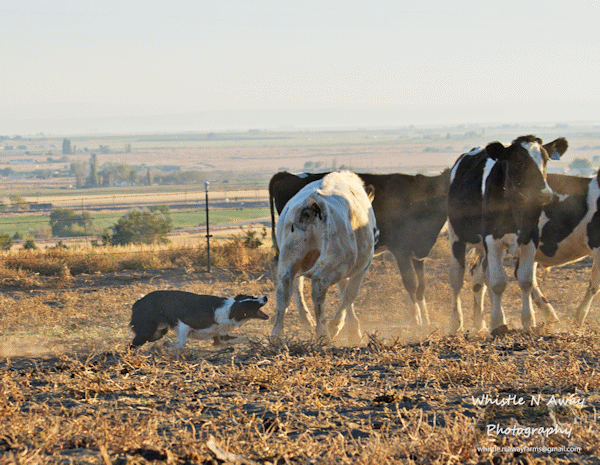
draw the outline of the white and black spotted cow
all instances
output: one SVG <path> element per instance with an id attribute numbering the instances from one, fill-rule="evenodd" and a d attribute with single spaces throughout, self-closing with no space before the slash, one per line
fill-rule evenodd
<path id="1" fill-rule="evenodd" d="M 534 260 L 546 269 L 574 262 L 591 255 L 593 259 L 590 282 L 584 298 L 575 311 L 574 317 L 576 325 L 583 323 L 589 311 L 592 300 L 600 288 L 600 273 L 598 269 L 600 262 L 600 191 L 598 175 L 592 178 L 587 178 L 557 174 L 549 174 L 546 180 L 557 196 L 553 201 L 544 206 L 540 220 L 540 243 Z M 483 310 L 483 296 L 486 290 L 479 261 L 473 272 L 473 286 L 475 301 L 474 314 L 481 314 Z M 554 309 L 540 291 L 534 274 L 532 294 L 533 301 L 542 311 L 554 318 L 556 314 Z"/>
<path id="2" fill-rule="evenodd" d="M 515 273 L 522 291 L 523 303 L 521 318 L 524 328 L 536 326 L 531 304 L 531 292 L 534 280 L 533 273 L 534 259 L 539 241 L 538 224 L 543 205 L 551 201 L 554 194 L 546 181 L 546 165 L 550 157 L 557 159 L 566 151 L 567 145 L 563 138 L 544 145 L 538 137 L 529 135 L 517 138 L 508 148 L 497 141 L 462 155 L 452 168 L 448 198 L 449 232 L 451 251 L 450 279 L 454 295 L 453 311 L 450 330 L 453 334 L 464 329 L 463 317 L 459 295 L 464 281 L 466 247 L 478 247 L 485 257 L 484 276 L 492 297 L 491 331 L 494 336 L 507 331 L 505 316 L 501 304 L 501 298 L 508 280 L 502 261 L 507 251 L 518 256 L 518 262 Z M 476 330 L 481 330 L 485 327 L 482 317 L 474 321 Z"/>
<path id="3" fill-rule="evenodd" d="M 316 336 L 328 340 L 335 338 L 345 324 L 351 344 L 359 344 L 362 336 L 359 321 L 354 311 L 353 302 L 357 296 L 364 277 L 372 261 L 378 232 L 372 207 L 373 191 L 369 186 L 366 191 L 362 180 L 355 174 L 348 171 L 332 173 L 303 187 L 284 207 L 277 224 L 276 237 L 281 251 L 277 265 L 277 311 L 272 336 L 276 341 L 281 341 L 284 333 L 284 316 L 291 299 L 294 279 L 298 275 L 311 278 L 312 296 L 316 321 Z M 338 284 L 341 303 L 333 319 L 327 324 L 323 307 L 328 287 Z"/>

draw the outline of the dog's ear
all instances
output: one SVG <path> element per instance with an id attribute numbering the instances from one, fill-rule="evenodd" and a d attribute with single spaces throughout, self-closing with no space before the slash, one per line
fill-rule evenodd
<path id="1" fill-rule="evenodd" d="M 234 300 L 238 301 L 243 300 L 252 299 L 253 297 L 248 295 L 242 294 L 237 294 L 239 295 L 235 296 Z"/>

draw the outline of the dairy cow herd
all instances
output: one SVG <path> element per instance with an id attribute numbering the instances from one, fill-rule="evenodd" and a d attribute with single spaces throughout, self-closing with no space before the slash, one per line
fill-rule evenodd
<path id="1" fill-rule="evenodd" d="M 316 328 L 317 336 L 332 338 L 341 330 L 340 320 L 345 311 L 350 341 L 360 337 L 360 327 L 352 306 L 365 270 L 348 271 L 355 262 L 368 267 L 373 254 L 387 248 L 396 258 L 402 281 L 409 297 L 410 322 L 417 327 L 430 322 L 424 295 L 425 282 L 423 260 L 429 253 L 447 220 L 450 242 L 450 282 L 454 295 L 453 300 L 450 333 L 465 331 L 460 295 L 464 280 L 467 251 L 475 248 L 478 258 L 472 270 L 472 284 L 475 297 L 474 330 L 482 331 L 487 328 L 483 315 L 483 297 L 486 290 L 490 293 L 492 307 L 489 329 L 493 335 L 501 335 L 508 330 L 501 297 L 509 281 L 502 261 L 508 253 L 517 257 L 514 273 L 522 293 L 522 326 L 527 329 L 536 326 L 534 303 L 549 321 L 559 321 L 556 312 L 539 289 L 535 273 L 536 262 L 545 268 L 566 264 L 591 255 L 594 260 L 588 291 L 572 317 L 580 325 L 587 316 L 593 298 L 600 288 L 599 254 L 600 250 L 600 194 L 599 179 L 547 173 L 547 164 L 561 158 L 569 145 L 564 137 L 545 144 L 537 137 L 530 135 L 517 138 L 508 146 L 495 142 L 461 155 L 452 168 L 432 177 L 400 174 L 380 175 L 358 173 L 351 181 L 343 181 L 341 172 L 295 175 L 281 171 L 272 177 L 269 187 L 275 255 L 272 266 L 276 284 L 277 318 L 272 337 L 282 337 L 283 316 L 292 294 L 302 321 L 308 328 Z M 342 302 L 334 319 L 326 326 L 322 320 L 323 287 L 337 284 Z M 348 189 L 352 191 L 362 188 L 371 201 L 370 206 L 355 200 L 333 192 L 324 186 L 333 182 L 348 182 Z M 302 292 L 303 277 L 311 279 L 313 304 L 317 320 L 316 325 L 308 311 Z M 365 209 L 373 212 L 376 225 L 366 219 Z M 357 257 L 360 250 L 368 257 Z M 280 216 L 276 223 L 275 210 Z"/>
<path id="2" fill-rule="evenodd" d="M 450 333 L 465 331 L 460 295 L 463 286 L 468 250 L 475 249 L 477 259 L 471 270 L 474 299 L 474 330 L 481 331 L 488 329 L 483 317 L 483 296 L 488 290 L 491 300 L 489 331 L 494 335 L 503 335 L 508 329 L 501 298 L 509 280 L 502 262 L 508 253 L 517 257 L 514 274 L 522 293 L 521 323 L 525 329 L 536 327 L 534 303 L 549 322 L 559 321 L 556 312 L 539 289 L 535 272 L 536 262 L 545 268 L 563 265 L 592 255 L 593 263 L 588 291 L 572 316 L 578 325 L 586 319 L 593 298 L 600 288 L 600 198 L 599 175 L 589 178 L 547 173 L 547 164 L 561 158 L 569 145 L 564 137 L 545 144 L 533 135 L 517 137 L 508 147 L 496 141 L 461 155 L 452 167 L 435 176 L 396 174 L 379 175 L 344 171 L 295 175 L 287 172 L 275 173 L 269 184 L 273 247 L 272 274 L 276 289 L 276 316 L 271 338 L 280 342 L 284 335 L 284 315 L 293 297 L 303 324 L 319 338 L 332 341 L 342 330 L 353 345 L 361 342 L 362 332 L 353 304 L 374 255 L 383 250 L 389 250 L 395 257 L 403 284 L 409 296 L 410 319 L 406 323 L 418 328 L 431 323 L 424 294 L 425 289 L 424 262 L 447 221 L 450 247 L 450 281 L 453 297 Z M 265 295 L 252 313 L 239 310 L 234 315 L 235 300 L 213 306 L 200 328 L 187 321 L 189 337 L 213 337 L 216 342 L 230 338 L 225 332 L 249 318 L 269 318 L 257 309 L 267 301 Z M 137 335 L 136 345 L 162 336 L 168 326 L 177 327 L 177 321 L 166 320 L 147 329 L 141 337 L 132 318 L 132 326 Z M 327 321 L 323 309 L 326 291 L 336 284 L 341 302 L 332 320 Z M 308 309 L 303 294 L 304 277 L 310 279 L 314 318 Z M 165 311 L 152 303 L 160 315 Z"/>

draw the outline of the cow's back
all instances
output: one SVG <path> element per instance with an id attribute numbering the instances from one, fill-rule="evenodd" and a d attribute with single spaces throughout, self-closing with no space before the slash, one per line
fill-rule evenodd
<path id="1" fill-rule="evenodd" d="M 331 259 L 344 260 L 351 268 L 365 256 L 365 263 L 370 262 L 373 254 L 376 222 L 369 198 L 359 177 L 352 172 L 334 172 L 321 179 L 304 186 L 285 206 L 277 224 L 277 240 L 281 249 L 280 264 L 285 267 L 291 262 L 302 262 L 301 270 L 309 275 Z M 358 266 L 365 267 L 362 262 Z M 318 260 L 313 259 L 318 255 Z"/>
<path id="2" fill-rule="evenodd" d="M 450 176 L 450 170 L 445 170 L 442 174 L 435 176 L 396 174 L 381 175 L 359 174 L 365 185 L 373 185 L 375 195 L 372 205 L 380 234 L 377 248 L 386 247 L 391 250 L 403 250 L 410 251 L 410 255 L 420 259 L 427 256 L 437 239 L 440 231 L 447 219 L 447 199 Z"/>
<path id="3" fill-rule="evenodd" d="M 437 240 L 440 231 L 447 219 L 448 191 L 450 180 L 450 170 L 448 169 L 439 175 L 433 176 L 399 174 L 379 174 L 357 173 L 365 185 L 374 187 L 374 198 L 372 206 L 380 234 L 377 243 L 377 248 L 385 247 L 401 255 L 408 255 L 421 259 L 426 257 Z M 275 247 L 278 249 L 275 229 L 274 206 L 281 215 L 286 204 L 306 185 L 322 178 L 330 173 L 323 173 L 294 175 L 287 172 L 281 172 L 274 175 L 269 183 Z"/>
<path id="4" fill-rule="evenodd" d="M 341 171 L 332 173 L 324 177 L 318 192 L 322 195 L 327 198 L 328 208 L 333 214 L 340 215 L 339 221 L 349 221 L 352 229 L 356 231 L 359 228 L 368 226 L 370 221 L 374 223 L 375 219 L 370 200 L 365 190 L 363 182 L 359 176 L 349 171 Z"/>

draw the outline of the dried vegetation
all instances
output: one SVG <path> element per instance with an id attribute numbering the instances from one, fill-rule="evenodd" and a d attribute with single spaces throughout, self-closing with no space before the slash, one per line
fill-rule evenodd
<path id="1" fill-rule="evenodd" d="M 436 323 L 419 335 L 406 325 L 405 298 L 394 263 L 386 255 L 376 259 L 355 305 L 368 336 L 360 348 L 318 344 L 301 327 L 291 311 L 285 325 L 290 338 L 284 347 L 275 347 L 266 340 L 272 324 L 257 321 L 243 328 L 251 343 L 229 348 L 213 348 L 209 343 L 189 341 L 178 362 L 170 337 L 132 352 L 127 349 L 131 336 L 127 326 L 133 301 L 151 290 L 170 288 L 225 295 L 241 292 L 272 296 L 267 311 L 274 309 L 273 287 L 266 268 L 234 272 L 219 266 L 209 275 L 190 266 L 160 270 L 115 271 L 99 274 L 69 274 L 70 278 L 38 275 L 30 286 L 3 286 L 1 296 L 0 424 L 0 461 L 4 463 L 355 463 L 376 464 L 399 463 L 599 463 L 600 441 L 597 412 L 600 407 L 600 338 L 596 305 L 584 329 L 571 330 L 568 325 L 551 330 L 543 326 L 534 332 L 515 331 L 501 339 L 468 334 L 460 337 L 446 337 L 448 305 L 447 260 L 442 257 L 428 261 L 430 309 Z M 590 268 L 585 262 L 555 271 L 541 283 L 566 323 L 573 303 L 582 295 Z M 508 428 L 548 428 L 558 425 L 571 433 L 497 435 L 488 431 L 488 424 Z M 505 303 L 513 327 L 518 327 L 520 293 L 512 282 Z M 485 397 L 506 401 L 506 405 L 477 406 L 475 400 Z M 338 299 L 331 292 L 326 309 L 332 313 Z M 490 448 L 537 447 L 528 452 Z M 551 402 L 560 399 L 566 406 Z"/>

